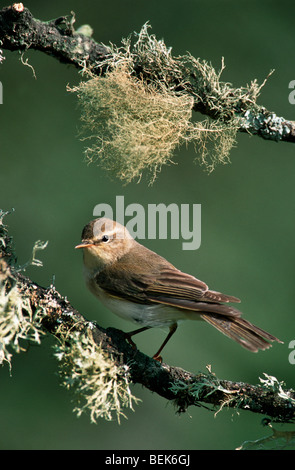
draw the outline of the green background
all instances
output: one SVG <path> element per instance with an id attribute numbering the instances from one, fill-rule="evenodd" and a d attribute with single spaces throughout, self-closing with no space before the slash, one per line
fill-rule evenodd
<path id="1" fill-rule="evenodd" d="M 77 70 L 41 53 L 30 51 L 24 56 L 35 69 L 37 81 L 31 69 L 22 65 L 19 54 L 4 51 L 6 59 L 0 67 L 0 79 L 3 85 L 4 103 L 0 106 L 1 206 L 4 210 L 15 208 L 15 213 L 6 218 L 15 241 L 19 264 L 28 261 L 35 240 L 50 240 L 47 249 L 38 253 L 44 264 L 44 268 L 30 267 L 26 273 L 42 286 L 49 286 L 55 275 L 55 287 L 85 316 L 105 327 L 110 326 L 131 330 L 133 326 L 109 312 L 87 291 L 82 278 L 82 255 L 74 250 L 84 225 L 91 219 L 94 205 L 103 202 L 114 206 L 116 195 L 124 195 L 126 205 L 135 202 L 146 207 L 150 203 L 202 204 L 202 244 L 198 251 L 182 251 L 181 240 L 146 240 L 144 244 L 167 258 L 179 268 L 207 282 L 212 289 L 234 295 L 242 299 L 241 309 L 247 319 L 284 340 L 267 351 L 253 354 L 243 349 L 206 324 L 184 322 L 164 351 L 164 361 L 197 373 L 210 364 L 218 378 L 258 383 L 264 372 L 285 381 L 288 387 L 295 387 L 295 366 L 288 362 L 289 342 L 295 339 L 294 316 L 294 256 L 295 157 L 293 144 L 268 142 L 254 136 L 238 135 L 238 143 L 231 153 L 231 164 L 217 167 L 213 174 L 208 175 L 195 163 L 193 150 L 182 148 L 174 154 L 177 165 L 165 166 L 153 186 L 149 187 L 145 180 L 124 187 L 119 181 L 111 181 L 100 168 L 83 162 L 84 144 L 77 137 L 79 114 L 75 95 L 66 91 L 66 84 L 75 85 L 80 79 Z M 59 385 L 56 361 L 52 354 L 53 339 L 47 337 L 40 346 L 31 345 L 27 353 L 13 356 L 11 377 L 7 365 L 0 370 L 0 449 L 233 449 L 246 440 L 254 440 L 271 433 L 261 426 L 261 415 L 224 409 L 215 417 L 213 412 L 200 408 L 190 408 L 186 414 L 178 416 L 170 403 L 138 385 L 132 387 L 133 393 L 142 400 L 121 424 L 101 420 L 94 426 L 86 414 L 79 418 L 72 412 L 71 394 Z M 295 78 L 294 53 L 294 3 L 290 1 L 243 1 L 199 0 L 99 1 L 41 2 L 28 0 L 25 4 L 37 18 L 48 20 L 75 11 L 77 27 L 88 22 L 94 28 L 94 37 L 98 42 L 119 44 L 122 39 L 149 21 L 157 38 L 163 38 L 175 55 L 189 53 L 211 62 L 218 70 L 224 56 L 226 68 L 222 78 L 236 86 L 245 85 L 256 78 L 261 84 L 272 68 L 276 70 L 263 89 L 259 103 L 292 121 L 295 109 L 288 101 L 288 83 Z M 160 330 L 150 330 L 137 337 L 137 346 L 152 356 L 166 333 Z M 274 425 L 278 430 L 290 430 L 292 426 Z"/>

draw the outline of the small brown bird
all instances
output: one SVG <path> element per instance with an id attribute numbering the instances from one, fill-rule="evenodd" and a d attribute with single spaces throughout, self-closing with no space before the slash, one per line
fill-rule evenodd
<path id="1" fill-rule="evenodd" d="M 241 318 L 241 311 L 223 303 L 240 302 L 238 298 L 210 290 L 205 283 L 188 274 L 184 273 L 177 269 L 164 258 L 135 241 L 125 227 L 118 223 L 106 218 L 101 218 L 92 221 L 84 227 L 82 234 L 82 242 L 75 248 L 83 248 L 84 274 L 86 283 L 91 292 L 107 307 L 117 315 L 141 325 L 139 329 L 125 334 L 131 344 L 135 345 L 131 339 L 133 335 L 153 327 L 169 327 L 169 332 L 165 340 L 153 358 L 161 361 L 160 353 L 176 330 L 178 321 L 187 319 L 194 320 L 204 320 L 248 350 L 255 352 L 269 348 L 271 345 L 268 341 L 282 342 L 272 335 Z"/>

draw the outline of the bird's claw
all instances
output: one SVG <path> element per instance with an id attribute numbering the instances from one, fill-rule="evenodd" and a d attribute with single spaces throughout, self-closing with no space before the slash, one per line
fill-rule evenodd
<path id="1" fill-rule="evenodd" d="M 157 354 L 155 354 L 152 358 L 157 361 L 161 363 L 163 362 L 162 356 L 161 356 Z"/>

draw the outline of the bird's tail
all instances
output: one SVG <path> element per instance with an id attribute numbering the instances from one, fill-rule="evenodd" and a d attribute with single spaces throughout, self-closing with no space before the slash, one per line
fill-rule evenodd
<path id="1" fill-rule="evenodd" d="M 200 315 L 204 320 L 212 325 L 224 334 L 238 343 L 245 348 L 253 352 L 257 352 L 259 349 L 264 350 L 272 346 L 268 341 L 276 341 L 282 343 L 279 339 L 258 327 L 252 324 L 248 321 L 240 317 L 232 316 L 228 316 L 211 313 L 204 313 Z"/>

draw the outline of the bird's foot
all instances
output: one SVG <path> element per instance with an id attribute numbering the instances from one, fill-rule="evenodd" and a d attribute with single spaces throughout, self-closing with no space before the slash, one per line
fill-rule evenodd
<path id="1" fill-rule="evenodd" d="M 162 356 L 161 356 L 157 354 L 155 354 L 152 358 L 157 361 L 161 363 L 163 362 Z"/>

